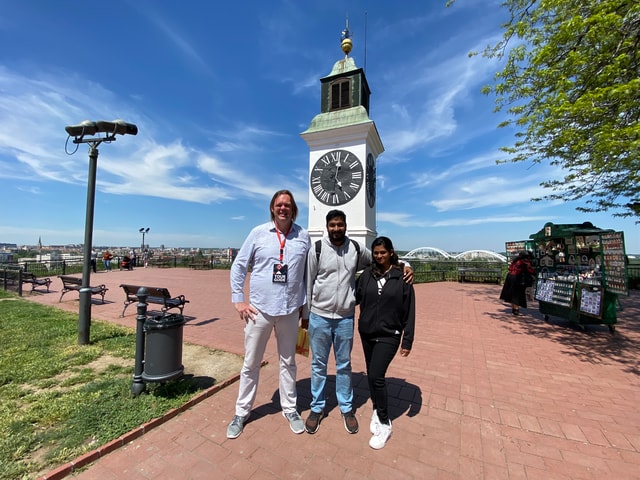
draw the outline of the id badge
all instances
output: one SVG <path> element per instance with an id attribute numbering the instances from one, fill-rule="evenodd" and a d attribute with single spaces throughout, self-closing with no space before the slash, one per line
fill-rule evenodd
<path id="1" fill-rule="evenodd" d="M 275 264 L 273 267 L 273 272 L 272 283 L 287 283 L 288 265 L 284 264 Z"/>

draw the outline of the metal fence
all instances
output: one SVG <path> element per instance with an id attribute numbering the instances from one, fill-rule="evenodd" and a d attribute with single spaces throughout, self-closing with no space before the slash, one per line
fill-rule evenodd
<path id="1" fill-rule="evenodd" d="M 470 269 L 500 271 L 500 278 L 505 279 L 508 267 L 507 262 L 485 261 L 427 260 L 410 259 L 410 263 L 414 271 L 414 283 L 422 283 L 446 281 L 459 282 L 461 269 Z M 11 264 L 0 264 L 0 284 L 6 289 L 17 289 L 16 270 L 33 273 L 37 277 L 53 277 L 59 275 L 76 274 L 82 272 L 82 259 L 78 260 L 67 260 L 44 262 L 29 260 Z M 193 256 L 160 256 L 149 259 L 147 267 L 152 268 L 183 268 L 206 269 L 230 269 L 231 263 L 222 263 L 213 257 Z M 640 289 L 640 263 L 631 262 L 628 266 L 629 289 Z M 121 268 L 123 257 L 114 257 L 111 264 L 113 269 Z M 104 262 L 100 258 L 97 262 L 97 270 L 104 270 Z M 134 268 L 142 268 L 142 264 Z"/>
<path id="2" fill-rule="evenodd" d="M 507 271 L 507 266 L 506 262 L 478 260 L 472 261 L 444 260 L 426 260 L 408 259 L 414 271 L 414 283 L 423 283 L 443 281 L 460 281 L 460 273 L 462 269 L 495 271 L 501 278 L 505 278 Z"/>
<path id="3" fill-rule="evenodd" d="M 42 276 L 51 276 L 80 273 L 82 272 L 83 258 L 72 259 L 44 261 L 40 261 L 33 259 L 24 259 L 11 263 L 0 263 L 0 269 L 7 268 L 12 269 L 19 268 L 26 272 L 32 273 L 39 277 Z M 222 263 L 218 258 L 211 256 L 164 255 L 152 257 L 146 261 L 148 267 L 191 268 L 230 269 L 230 263 Z M 115 270 L 128 268 L 123 265 L 123 261 L 129 257 L 119 256 L 114 256 L 111 260 L 111 269 Z M 100 271 L 105 270 L 105 266 L 102 259 L 96 260 L 96 268 Z M 145 266 L 143 260 L 138 257 L 133 268 Z"/>

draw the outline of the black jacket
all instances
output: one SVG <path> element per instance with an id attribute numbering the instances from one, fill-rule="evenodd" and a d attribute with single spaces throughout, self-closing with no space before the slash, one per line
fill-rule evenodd
<path id="1" fill-rule="evenodd" d="M 413 286 L 404 282 L 402 269 L 393 268 L 385 274 L 386 281 L 379 296 L 378 291 L 378 284 L 371 267 L 367 267 L 359 277 L 356 292 L 356 300 L 360 307 L 360 316 L 358 322 L 358 331 L 364 338 L 386 338 L 391 337 L 398 338 L 402 335 L 401 348 L 411 350 L 414 338 L 415 320 L 415 296 Z"/>

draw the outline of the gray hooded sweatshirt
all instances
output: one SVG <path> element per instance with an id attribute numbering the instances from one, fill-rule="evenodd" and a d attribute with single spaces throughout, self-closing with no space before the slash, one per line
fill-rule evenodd
<path id="1" fill-rule="evenodd" d="M 319 260 L 317 258 L 315 244 L 312 244 L 308 254 L 307 265 L 307 298 L 309 310 L 315 314 L 332 319 L 343 318 L 355 315 L 355 286 L 356 272 L 360 271 L 371 264 L 372 258 L 371 251 L 360 244 L 360 251 L 359 255 L 351 240 L 345 236 L 345 241 L 340 247 L 336 246 L 331 243 L 328 236 L 324 236 L 321 240 L 322 244 Z"/>

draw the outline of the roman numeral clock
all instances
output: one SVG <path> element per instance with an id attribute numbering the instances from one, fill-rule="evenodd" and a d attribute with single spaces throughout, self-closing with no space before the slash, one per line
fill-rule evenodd
<path id="1" fill-rule="evenodd" d="M 319 158 L 312 167 L 310 174 L 310 187 L 315 198 L 325 205 L 332 206 L 340 206 L 347 203 L 356 197 L 363 184 L 363 166 L 358 157 L 349 151 L 340 149 L 330 151 Z"/>
<path id="2" fill-rule="evenodd" d="M 335 63 L 330 75 L 321 79 L 321 112 L 314 117 L 309 128 L 300 134 L 310 148 L 309 161 L 309 233 L 313 242 L 326 234 L 326 215 L 330 210 L 339 209 L 345 212 L 349 237 L 358 240 L 368 247 L 376 236 L 376 159 L 385 151 L 374 123 L 369 117 L 369 104 L 370 90 L 363 70 L 356 67 L 355 62 L 349 55 L 352 48 L 351 35 L 347 25 L 342 34 L 341 47 L 345 57 Z"/>

